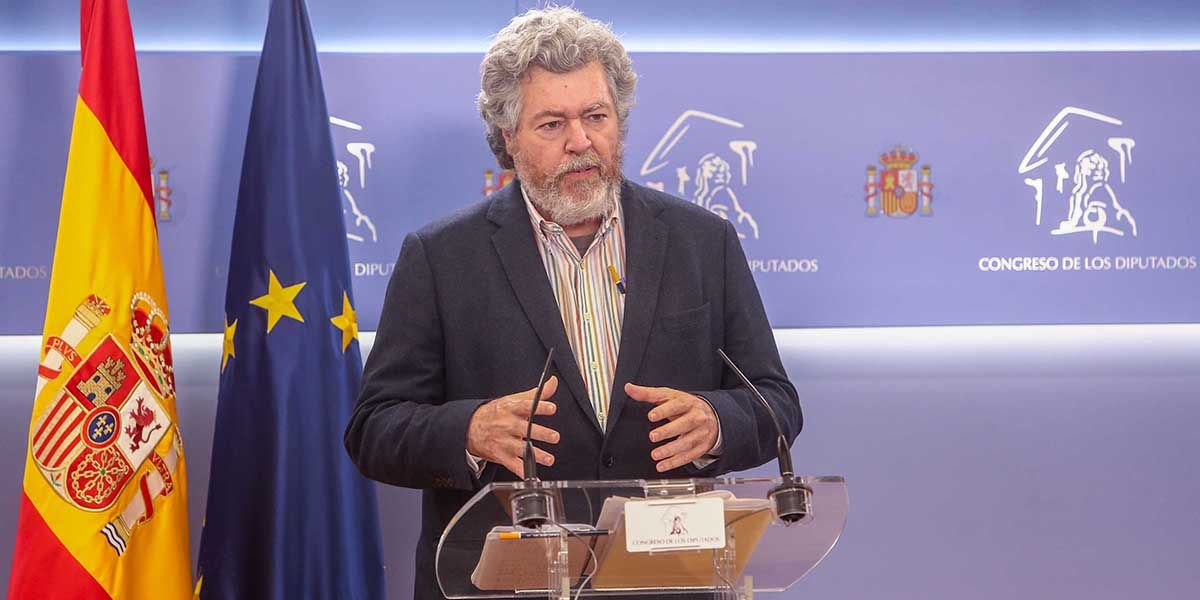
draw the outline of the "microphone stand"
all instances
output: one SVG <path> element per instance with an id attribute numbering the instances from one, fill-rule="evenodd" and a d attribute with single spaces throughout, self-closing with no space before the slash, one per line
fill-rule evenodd
<path id="1" fill-rule="evenodd" d="M 534 529 L 539 528 L 546 523 L 554 520 L 554 515 L 552 498 L 549 490 L 543 487 L 537 473 L 537 465 L 531 438 L 533 419 L 540 401 L 548 374 L 555 348 L 550 348 L 535 392 L 527 425 L 523 458 L 524 488 L 511 495 L 510 502 L 514 525 Z"/>
<path id="2" fill-rule="evenodd" d="M 795 480 L 790 450 L 779 419 L 770 405 L 755 386 L 734 363 L 722 349 L 718 348 L 717 352 L 742 383 L 766 409 L 774 425 L 777 435 L 776 441 L 777 461 L 779 466 L 781 483 L 767 492 L 775 515 L 786 524 L 791 524 L 799 521 L 810 513 L 812 489 Z"/>

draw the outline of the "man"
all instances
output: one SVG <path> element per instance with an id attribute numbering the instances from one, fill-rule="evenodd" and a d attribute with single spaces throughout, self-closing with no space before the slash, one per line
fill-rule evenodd
<path id="1" fill-rule="evenodd" d="M 416 597 L 441 598 L 433 566 L 439 535 L 456 512 L 483 484 L 519 478 L 525 425 L 538 376 L 549 348 L 554 348 L 554 376 L 547 382 L 532 434 L 542 479 L 600 479 L 705 477 L 756 466 L 775 458 L 775 433 L 769 416 L 726 370 L 715 351 L 723 347 L 762 391 L 782 421 L 790 442 L 802 425 L 799 402 L 781 364 L 767 319 L 734 227 L 700 207 L 626 181 L 621 176 L 622 144 L 636 79 L 627 54 L 608 27 L 565 7 L 527 12 L 499 32 L 481 67 L 482 89 L 478 101 L 489 143 L 502 166 L 516 169 L 517 179 L 490 198 L 407 236 L 388 289 L 374 349 L 367 362 L 360 399 L 345 436 L 346 447 L 364 474 L 385 483 L 424 489 L 422 529 L 416 553 Z"/>

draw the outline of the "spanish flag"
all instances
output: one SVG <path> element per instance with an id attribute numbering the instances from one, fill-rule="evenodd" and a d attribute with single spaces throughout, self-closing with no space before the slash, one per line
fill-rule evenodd
<path id="1" fill-rule="evenodd" d="M 90 599 L 190 598 L 191 594 L 185 465 L 178 429 L 167 306 L 150 185 L 150 170 L 136 59 L 127 7 L 124 0 L 83 0 L 81 4 L 81 75 L 66 173 L 27 453 L 17 535 L 8 595 L 9 600 L 53 598 Z"/>

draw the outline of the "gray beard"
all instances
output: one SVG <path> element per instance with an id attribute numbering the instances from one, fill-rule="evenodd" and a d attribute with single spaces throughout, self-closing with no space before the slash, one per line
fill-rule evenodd
<path id="1" fill-rule="evenodd" d="M 618 168 L 617 173 L 609 173 L 595 155 L 577 157 L 560 166 L 554 174 L 539 180 L 522 176 L 530 172 L 518 155 L 514 155 L 518 177 L 527 196 L 543 218 L 564 227 L 570 227 L 605 217 L 614 211 L 619 198 L 622 179 Z M 557 182 L 569 171 L 589 166 L 600 167 L 600 176 L 594 181 L 576 187 L 574 192 L 562 193 Z M 621 158 L 618 154 L 617 165 L 621 165 Z"/>

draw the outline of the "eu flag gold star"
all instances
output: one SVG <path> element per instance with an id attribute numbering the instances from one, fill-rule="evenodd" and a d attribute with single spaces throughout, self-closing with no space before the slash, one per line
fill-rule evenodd
<path id="1" fill-rule="evenodd" d="M 307 282 L 302 282 L 286 287 L 281 285 L 273 271 L 269 271 L 269 288 L 267 294 L 251 300 L 250 304 L 267 310 L 268 318 L 267 332 L 270 333 L 279 320 L 283 317 L 289 317 L 302 323 L 305 321 L 293 302 Z"/>
<path id="2" fill-rule="evenodd" d="M 343 305 L 342 314 L 330 319 L 331 323 L 337 328 L 342 331 L 342 347 L 344 353 L 351 341 L 357 338 L 358 333 L 357 318 L 356 314 L 348 298 L 348 294 L 344 291 L 343 296 Z"/>
<path id="3" fill-rule="evenodd" d="M 223 341 L 223 351 L 221 367 L 222 373 L 229 358 L 235 357 L 234 344 L 234 338 L 238 322 L 236 318 L 232 324 L 228 323 L 228 320 L 226 316 L 225 323 Z"/>

